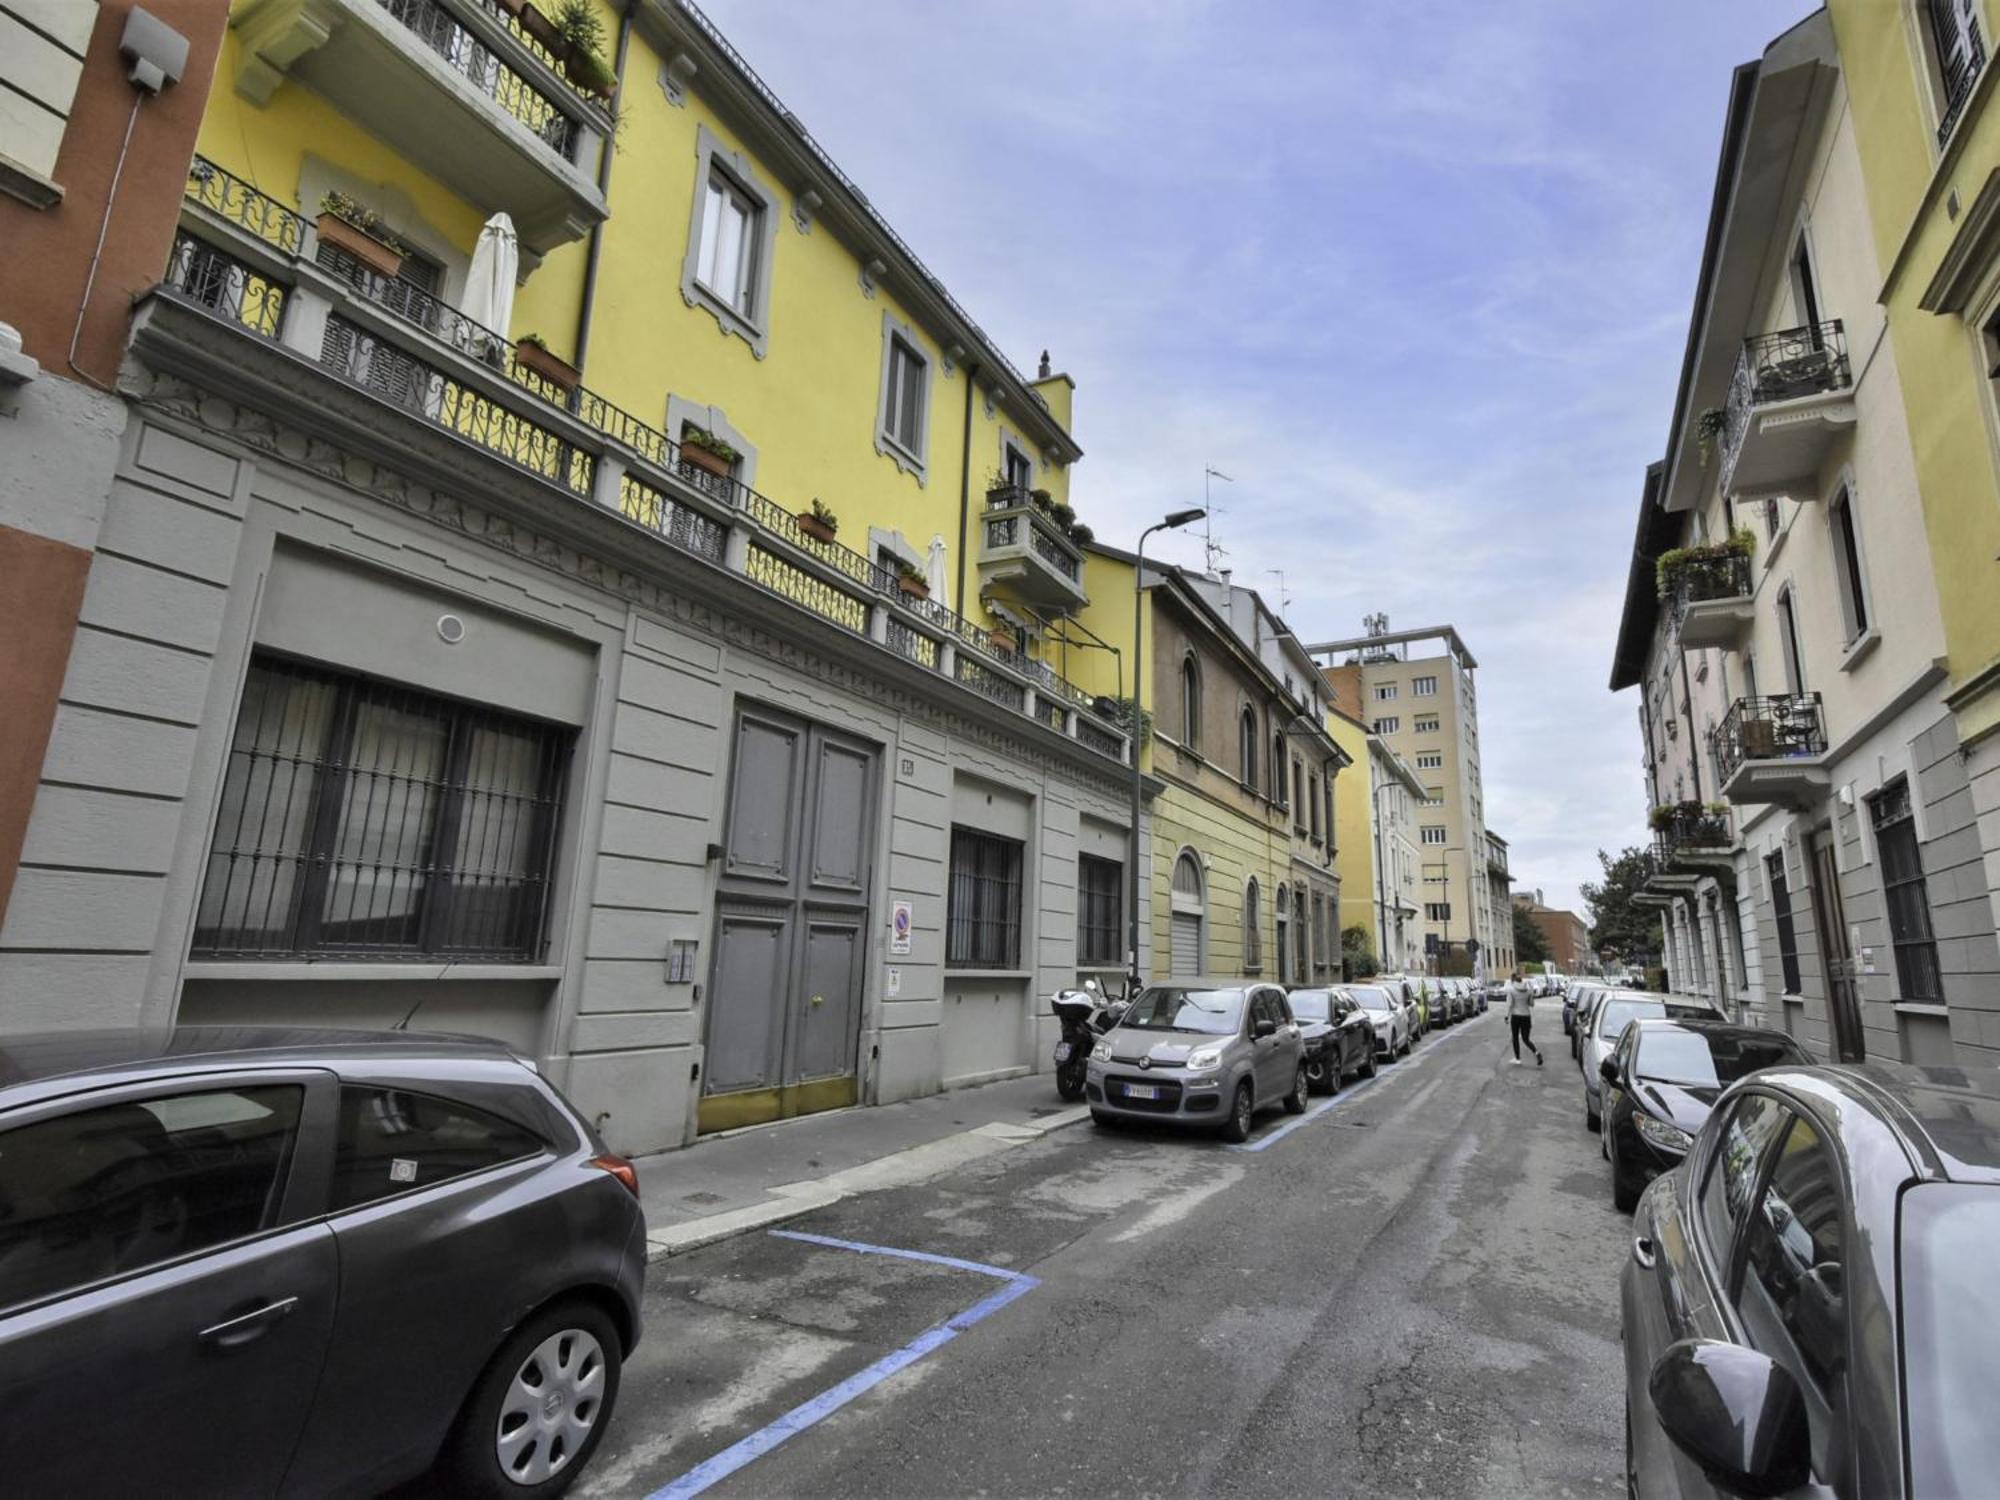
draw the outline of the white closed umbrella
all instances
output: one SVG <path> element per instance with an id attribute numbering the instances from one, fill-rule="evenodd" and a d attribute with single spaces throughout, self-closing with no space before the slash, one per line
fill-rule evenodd
<path id="1" fill-rule="evenodd" d="M 945 541 L 941 535 L 935 535 L 929 549 L 927 568 L 927 581 L 930 597 L 949 607 L 947 550 Z"/>
<path id="2" fill-rule="evenodd" d="M 460 310 L 468 321 L 505 338 L 508 332 L 516 286 L 519 258 L 517 235 L 509 215 L 503 212 L 494 214 L 482 228 L 472 258 Z"/>

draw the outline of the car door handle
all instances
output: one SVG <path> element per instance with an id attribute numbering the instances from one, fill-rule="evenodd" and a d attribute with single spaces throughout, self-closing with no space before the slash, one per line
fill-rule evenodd
<path id="1" fill-rule="evenodd" d="M 1656 1263 L 1655 1245 L 1651 1237 L 1642 1235 L 1634 1238 L 1631 1251 L 1634 1261 L 1643 1268 L 1652 1269 Z"/>
<path id="2" fill-rule="evenodd" d="M 259 1337 L 296 1307 L 299 1299 L 295 1296 L 268 1303 L 204 1329 L 197 1335 L 202 1342 L 224 1348 L 235 1347 Z"/>

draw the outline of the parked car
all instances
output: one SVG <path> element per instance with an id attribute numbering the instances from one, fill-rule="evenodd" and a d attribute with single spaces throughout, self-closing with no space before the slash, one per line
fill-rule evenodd
<path id="1" fill-rule="evenodd" d="M 1388 990 L 1393 997 L 1410 1012 L 1409 1042 L 1412 1046 L 1431 1029 L 1432 1021 L 1428 990 L 1429 981 L 1425 977 L 1392 974 L 1376 976 L 1374 983 Z"/>
<path id="2" fill-rule="evenodd" d="M 1614 1206 L 1630 1212 L 1647 1183 L 1681 1162 L 1723 1088 L 1745 1076 L 1773 1066 L 1808 1066 L 1814 1059 L 1787 1034 L 1770 1029 L 1703 1020 L 1639 1019 L 1627 1026 L 1616 1047 L 1602 1064 L 1602 1148 L 1611 1168 Z"/>
<path id="3" fill-rule="evenodd" d="M 1585 989 L 1574 1008 L 1570 1033 L 1570 1048 L 1573 1058 L 1580 1061 L 1583 1030 L 1588 1024 L 1589 1015 L 1610 987 L 1602 985 L 1592 985 Z"/>
<path id="4" fill-rule="evenodd" d="M 1368 1015 L 1342 987 L 1293 989 L 1287 997 L 1293 1017 L 1300 1026 L 1309 1087 L 1316 1092 L 1337 1093 L 1348 1075 L 1373 1076 L 1376 1070 L 1374 1029 Z"/>
<path id="5" fill-rule="evenodd" d="M 1995 1333 L 1992 1246 L 2000 1241 L 2000 1071 L 1873 1064 L 1772 1070 L 1751 1076 L 1724 1093 L 1684 1165 L 1658 1180 L 1641 1199 L 1621 1280 L 1630 1489 L 1644 1498 L 1798 1494 L 1850 1498 L 1987 1495 L 2000 1468 L 2000 1425 L 1991 1420 Z"/>
<path id="6" fill-rule="evenodd" d="M 1586 1128 L 1596 1132 L 1601 1122 L 1602 1065 L 1630 1022 L 1639 1018 L 1725 1019 L 1704 1001 L 1686 997 L 1667 997 L 1632 991 L 1608 990 L 1592 1008 L 1582 1034 L 1580 1052 Z"/>
<path id="7" fill-rule="evenodd" d="M 1347 990 L 1367 1015 L 1373 1029 L 1377 1054 L 1391 1060 L 1410 1051 L 1412 1046 L 1412 1011 L 1388 987 L 1378 984 L 1350 985 Z"/>
<path id="8" fill-rule="evenodd" d="M 1466 1018 L 1465 980 L 1455 977 L 1445 977 L 1437 980 L 1443 1013 L 1443 1023 L 1447 1026 L 1455 1025 Z"/>
<path id="9" fill-rule="evenodd" d="M 0 1045 L 0 1433 L 8 1491 L 20 1494 L 375 1492 L 413 1480 L 456 1493 L 554 1495 L 584 1470 L 614 1413 L 622 1364 L 638 1340 L 646 1241 L 635 1173 L 533 1068 L 497 1044 L 401 1033 L 195 1028 L 18 1037 Z"/>
<path id="10" fill-rule="evenodd" d="M 1210 1126 L 1235 1143 L 1246 1139 L 1258 1110 L 1281 1103 L 1292 1113 L 1304 1112 L 1309 1094 L 1302 1035 L 1280 986 L 1224 979 L 1173 982 L 1148 986 L 1093 1049 L 1086 1077 L 1086 1094 L 1095 1122 L 1108 1125 L 1121 1118 Z"/>
<path id="11" fill-rule="evenodd" d="M 1578 1003 L 1589 987 L 1581 983 L 1568 986 L 1565 990 L 1562 1001 L 1562 1023 L 1564 1034 L 1569 1037 L 1574 1037 L 1574 1021 Z M 1572 1041 L 1572 1055 L 1575 1056 L 1575 1047 Z"/>

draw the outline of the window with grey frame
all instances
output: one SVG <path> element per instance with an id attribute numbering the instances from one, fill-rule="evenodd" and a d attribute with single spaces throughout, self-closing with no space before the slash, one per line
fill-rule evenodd
<path id="1" fill-rule="evenodd" d="M 1119 862 L 1092 855 L 1080 855 L 1079 859 L 1078 894 L 1077 963 L 1081 965 L 1118 963 L 1122 957 L 1121 933 L 1123 894 L 1123 865 Z"/>
<path id="2" fill-rule="evenodd" d="M 1930 915 L 1929 901 L 1907 778 L 1898 778 L 1868 800 L 1882 870 L 1883 892 L 1897 968 L 1900 996 L 1907 1001 L 1937 1003 L 1943 999 L 1938 953 Z"/>
<path id="3" fill-rule="evenodd" d="M 1009 970 L 1019 967 L 1021 926 L 1023 846 L 1019 841 L 955 826 L 952 832 L 950 875 L 948 888 L 946 967 Z"/>
<path id="4" fill-rule="evenodd" d="M 766 210 L 763 204 L 720 166 L 712 164 L 706 186 L 695 273 L 697 279 L 706 290 L 745 319 L 755 319 L 760 311 L 756 306 L 761 217 Z"/>
<path id="5" fill-rule="evenodd" d="M 1920 0 L 1919 10 L 1932 86 L 1936 97 L 1938 120 L 1936 135 L 1940 146 L 1951 137 L 1985 61 L 1985 49 L 1978 18 L 1980 0 Z"/>
<path id="6" fill-rule="evenodd" d="M 912 458 L 921 458 L 925 450 L 926 401 L 928 389 L 928 362 L 909 340 L 898 334 L 890 334 L 882 418 L 884 434 Z"/>
<path id="7" fill-rule="evenodd" d="M 1202 683 L 1199 664 L 1192 652 L 1183 657 L 1181 672 L 1182 706 L 1182 744 L 1190 750 L 1198 749 L 1200 744 L 1201 702 Z"/>
<path id="8" fill-rule="evenodd" d="M 532 962 L 542 951 L 562 787 L 572 735 L 565 728 L 359 677 L 260 655 L 248 670 L 228 759 L 191 948 L 194 957 L 344 957 L 374 959 L 439 956 Z"/>
<path id="9" fill-rule="evenodd" d="M 1766 856 L 1766 870 L 1777 932 L 1783 992 L 1792 996 L 1802 992 L 1802 984 L 1796 930 L 1784 860 L 1781 852 Z"/>
<path id="10" fill-rule="evenodd" d="M 1835 567 L 1846 642 L 1850 645 L 1866 632 L 1870 626 L 1865 573 L 1851 492 L 1843 487 L 1829 508 L 1829 519 L 1835 551 Z"/>
<path id="11" fill-rule="evenodd" d="M 1259 728 L 1255 711 L 1246 705 L 1240 716 L 1240 741 L 1239 745 L 1242 783 L 1249 791 L 1256 792 L 1258 785 Z"/>
<path id="12" fill-rule="evenodd" d="M 1285 769 L 1288 752 L 1284 733 L 1280 731 L 1273 735 L 1270 766 L 1272 799 L 1281 810 L 1288 806 L 1288 780 Z"/>

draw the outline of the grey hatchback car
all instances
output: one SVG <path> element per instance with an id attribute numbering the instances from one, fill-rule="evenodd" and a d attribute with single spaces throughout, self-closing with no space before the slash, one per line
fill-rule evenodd
<path id="1" fill-rule="evenodd" d="M 635 1173 L 531 1066 L 495 1043 L 397 1033 L 193 1028 L 170 1032 L 77 1032 L 0 1043 L 0 1447 L 13 1493 L 371 1493 L 418 1477 L 445 1493 L 528 1497 L 560 1493 L 583 1469 L 612 1416 L 622 1361 L 637 1341 L 646 1244 Z"/>
<path id="2" fill-rule="evenodd" d="M 1103 1125 L 1122 1117 L 1211 1126 L 1232 1142 L 1246 1140 L 1257 1110 L 1280 1102 L 1292 1113 L 1303 1113 L 1308 1101 L 1308 1079 L 1301 1033 L 1280 986 L 1252 982 L 1188 980 L 1148 986 L 1093 1050 L 1086 1073 L 1086 1094 L 1094 1120 Z"/>

